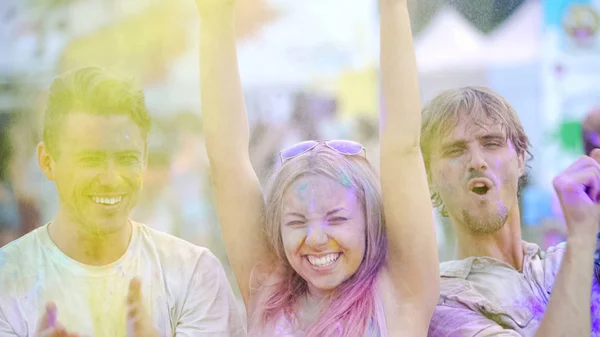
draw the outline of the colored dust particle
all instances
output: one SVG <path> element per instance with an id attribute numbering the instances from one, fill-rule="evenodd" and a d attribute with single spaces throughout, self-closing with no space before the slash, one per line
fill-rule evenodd
<path id="1" fill-rule="evenodd" d="M 576 154 L 580 154 L 583 153 L 582 128 L 580 121 L 570 121 L 566 120 L 561 122 L 561 123 L 554 132 L 550 135 L 552 139 L 560 144 L 561 148 L 565 151 Z"/>

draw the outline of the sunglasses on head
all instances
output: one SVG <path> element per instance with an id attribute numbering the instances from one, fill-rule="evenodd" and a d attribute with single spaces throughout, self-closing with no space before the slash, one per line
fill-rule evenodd
<path id="1" fill-rule="evenodd" d="M 296 157 L 315 148 L 320 144 L 325 144 L 329 148 L 343 155 L 358 155 L 365 151 L 366 156 L 366 149 L 359 143 L 347 140 L 332 140 L 320 141 L 310 140 L 308 141 L 304 141 L 291 146 L 280 152 L 280 158 L 282 163 L 286 160 Z"/>

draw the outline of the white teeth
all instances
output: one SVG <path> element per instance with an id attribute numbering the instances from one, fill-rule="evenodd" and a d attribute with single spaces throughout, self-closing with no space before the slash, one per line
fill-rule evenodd
<path id="1" fill-rule="evenodd" d="M 111 198 L 107 198 L 93 197 L 92 198 L 93 201 L 100 204 L 110 205 L 114 205 L 118 203 L 122 200 L 122 196 L 118 196 L 118 197 Z"/>
<path id="2" fill-rule="evenodd" d="M 333 253 L 321 257 L 317 257 L 309 255 L 307 255 L 307 258 L 310 264 L 311 264 L 318 267 L 324 267 L 334 263 L 338 259 L 341 254 L 342 253 Z"/>
<path id="3" fill-rule="evenodd" d="M 477 183 L 473 186 L 476 188 L 485 187 L 485 184 L 481 183 Z"/>

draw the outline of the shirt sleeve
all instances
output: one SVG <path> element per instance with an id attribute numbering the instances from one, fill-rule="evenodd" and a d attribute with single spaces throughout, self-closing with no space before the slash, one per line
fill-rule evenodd
<path id="1" fill-rule="evenodd" d="M 226 337 L 241 337 L 246 336 L 246 327 L 241 314 L 242 308 L 236 299 L 220 262 L 210 251 L 205 251 L 197 261 L 184 301 L 182 313 L 177 322 L 175 331 L 177 337 Z"/>
<path id="2" fill-rule="evenodd" d="M 429 326 L 428 337 L 453 337 L 457 336 L 464 337 L 523 337 L 513 330 L 505 329 L 493 321 L 480 314 L 467 309 L 444 306 L 437 306 Z"/>
<path id="3" fill-rule="evenodd" d="M 0 309 L 0 336 L 13 337 L 18 337 L 18 336 L 11 325 L 9 323 L 3 312 L 1 306 Z"/>

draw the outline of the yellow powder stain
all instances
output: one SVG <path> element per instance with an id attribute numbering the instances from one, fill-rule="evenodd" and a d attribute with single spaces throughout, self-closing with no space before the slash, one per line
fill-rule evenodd
<path id="1" fill-rule="evenodd" d="M 94 336 L 103 336 L 126 337 L 126 318 L 127 312 L 126 303 L 128 284 L 123 282 L 111 282 L 106 279 L 101 279 L 93 282 L 90 287 L 88 296 L 89 300 L 89 305 L 94 331 Z"/>

